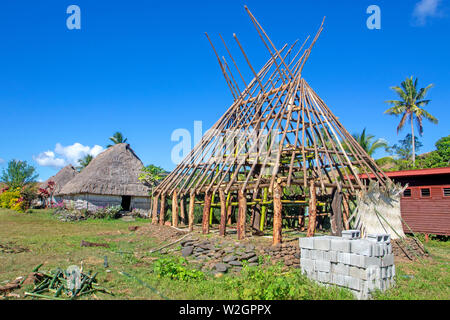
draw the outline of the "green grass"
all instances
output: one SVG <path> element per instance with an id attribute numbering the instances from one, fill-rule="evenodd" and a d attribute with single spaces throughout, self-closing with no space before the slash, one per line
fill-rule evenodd
<path id="1" fill-rule="evenodd" d="M 208 274 L 199 276 L 195 270 L 195 266 L 172 256 L 158 253 L 148 254 L 149 250 L 165 244 L 148 234 L 143 235 L 136 232 L 128 231 L 128 226 L 133 225 L 144 226 L 149 220 L 138 219 L 132 223 L 118 220 L 91 220 L 76 222 L 61 222 L 47 210 L 34 210 L 30 213 L 18 213 L 10 210 L 0 209 L 0 243 L 27 248 L 31 251 L 16 253 L 0 253 L 0 283 L 28 274 L 37 264 L 44 263 L 42 270 L 52 270 L 58 267 L 65 268 L 71 265 L 80 265 L 82 260 L 84 270 L 98 272 L 99 283 L 114 292 L 115 296 L 98 293 L 97 297 L 101 299 L 161 299 L 165 297 L 172 299 L 345 299 L 353 299 L 349 291 L 323 287 L 308 280 L 297 270 L 284 271 L 280 265 L 262 268 L 246 268 L 237 276 L 226 275 L 218 278 Z M 397 287 L 387 292 L 377 295 L 377 299 L 450 299 L 448 259 L 450 255 L 450 246 L 446 243 L 431 241 L 428 246 L 433 255 L 433 260 L 423 265 L 419 262 L 405 263 L 397 263 L 398 276 Z M 96 247 L 80 247 L 81 240 L 110 244 L 110 248 Z M 23 297 L 23 292 L 31 288 L 25 287 L 15 291 Z M 104 256 L 108 257 L 109 268 L 103 266 Z M 125 272 L 137 278 L 128 278 L 119 272 Z"/>

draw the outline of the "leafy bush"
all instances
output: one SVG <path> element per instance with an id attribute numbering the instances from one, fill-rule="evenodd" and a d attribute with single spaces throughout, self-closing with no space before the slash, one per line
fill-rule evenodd
<path id="1" fill-rule="evenodd" d="M 114 219 L 118 218 L 118 214 L 122 209 L 123 208 L 119 205 L 114 206 L 104 207 L 97 210 L 93 213 L 91 215 L 92 218 L 103 219 Z"/>
<path id="2" fill-rule="evenodd" d="M 0 195 L 0 207 L 4 208 L 11 209 L 18 211 L 23 211 L 21 207 L 21 201 L 22 203 L 21 194 L 21 188 L 17 187 L 18 188 L 4 190 Z"/>
<path id="3" fill-rule="evenodd" d="M 156 260 L 153 266 L 153 270 L 155 274 L 159 277 L 167 277 L 171 279 L 185 281 L 196 280 L 200 280 L 205 278 L 204 274 L 199 270 L 191 269 L 187 267 L 187 260 L 183 258 L 175 259 L 167 258 Z"/>

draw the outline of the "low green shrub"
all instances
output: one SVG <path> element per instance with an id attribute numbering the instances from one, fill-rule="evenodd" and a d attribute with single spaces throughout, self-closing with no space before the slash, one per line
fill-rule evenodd
<path id="1" fill-rule="evenodd" d="M 187 260 L 183 258 L 176 259 L 172 258 L 163 258 L 156 261 L 153 266 L 153 272 L 159 277 L 166 277 L 171 279 L 184 281 L 197 280 L 201 280 L 205 278 L 204 273 L 199 270 L 192 269 L 187 266 Z"/>

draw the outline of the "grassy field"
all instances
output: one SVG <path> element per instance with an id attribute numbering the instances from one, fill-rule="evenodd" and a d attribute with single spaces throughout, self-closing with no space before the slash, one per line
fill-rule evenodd
<path id="1" fill-rule="evenodd" d="M 77 222 L 61 222 L 48 211 L 38 209 L 26 214 L 0 209 L 0 245 L 15 249 L 15 253 L 2 251 L 0 247 L 0 285 L 19 276 L 26 276 L 37 264 L 44 263 L 42 270 L 53 270 L 59 267 L 64 269 L 71 265 L 80 265 L 82 260 L 84 270 L 98 271 L 99 283 L 114 292 L 114 296 L 98 293 L 88 299 L 269 299 L 352 299 L 351 293 L 346 290 L 327 288 L 314 284 L 300 274 L 299 270 L 284 271 L 280 266 L 244 269 L 239 276 L 225 276 L 218 278 L 195 271 L 194 266 L 181 262 L 169 254 L 149 253 L 149 251 L 164 244 L 158 238 L 129 231 L 128 226 L 145 226 L 149 220 L 138 219 L 132 223 L 119 220 L 92 220 Z M 397 273 L 397 286 L 389 291 L 376 295 L 376 299 L 450 299 L 450 272 L 449 268 L 450 246 L 448 242 L 431 241 L 426 245 L 433 257 L 423 262 L 404 262 L 396 261 Z M 110 244 L 110 248 L 98 247 L 80 247 L 81 240 Z M 13 292 L 23 297 L 24 292 L 32 286 L 26 286 Z M 106 269 L 103 263 L 106 255 L 109 265 Z M 125 272 L 133 277 L 125 276 L 118 272 Z"/>

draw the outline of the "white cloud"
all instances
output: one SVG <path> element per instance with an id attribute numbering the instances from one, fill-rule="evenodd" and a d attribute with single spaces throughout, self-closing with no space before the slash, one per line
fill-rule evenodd
<path id="1" fill-rule="evenodd" d="M 442 11 L 438 10 L 439 3 L 440 5 L 441 0 L 420 0 L 415 6 L 413 13 L 413 16 L 417 25 L 421 25 L 422 26 L 426 24 L 427 18 L 438 17 L 442 15 Z"/>
<path id="2" fill-rule="evenodd" d="M 94 145 L 93 147 L 85 146 L 77 142 L 73 144 L 68 146 L 64 146 L 59 143 L 56 144 L 54 151 L 46 151 L 41 153 L 37 156 L 33 156 L 33 158 L 39 165 L 43 166 L 47 166 L 55 168 L 61 168 L 68 164 L 79 165 L 78 160 L 84 157 L 89 154 L 95 157 L 105 149 L 98 145 Z"/>
<path id="3" fill-rule="evenodd" d="M 33 156 L 33 158 L 40 166 L 44 166 L 56 168 L 61 168 L 65 166 L 66 165 L 66 161 L 65 160 L 61 158 L 56 158 L 55 153 L 49 150 L 41 153 L 37 156 Z"/>

